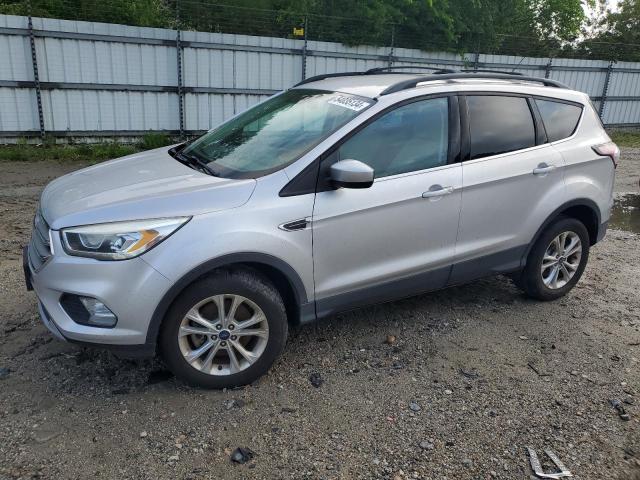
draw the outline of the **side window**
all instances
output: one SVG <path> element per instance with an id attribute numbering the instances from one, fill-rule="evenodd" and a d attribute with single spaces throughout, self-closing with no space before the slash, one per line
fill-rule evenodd
<path id="1" fill-rule="evenodd" d="M 446 164 L 448 149 L 448 99 L 444 97 L 414 102 L 395 109 L 381 116 L 341 145 L 338 151 L 338 160 L 354 159 L 364 162 L 374 169 L 376 178 L 426 169 Z"/>
<path id="2" fill-rule="evenodd" d="M 575 130 L 583 108 L 574 105 L 548 100 L 535 99 L 535 101 L 543 121 L 549 142 L 556 141 L 571 136 Z"/>
<path id="3" fill-rule="evenodd" d="M 471 159 L 480 158 L 535 146 L 535 130 L 533 118 L 526 98 L 520 97 L 494 96 L 480 96 L 473 95 L 467 97 L 469 116 Z"/>

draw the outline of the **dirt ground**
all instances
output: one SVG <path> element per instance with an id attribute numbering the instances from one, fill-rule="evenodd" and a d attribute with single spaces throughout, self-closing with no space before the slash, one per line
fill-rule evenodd
<path id="1" fill-rule="evenodd" d="M 54 340 L 38 320 L 35 295 L 25 291 L 20 260 L 21 246 L 27 242 L 39 192 L 48 181 L 81 165 L 77 163 L 0 163 L 0 478 L 86 479 L 315 478 L 527 479 L 532 476 L 525 447 L 530 445 L 544 459 L 543 449 L 551 448 L 578 479 L 640 479 L 640 235 L 620 230 L 610 230 L 605 240 L 594 248 L 584 277 L 570 295 L 556 302 L 542 303 L 526 299 L 506 278 L 497 277 L 427 295 L 343 314 L 293 333 L 285 353 L 270 373 L 255 385 L 232 391 L 205 391 L 189 388 L 173 379 L 158 361 L 125 361 L 101 351 L 84 349 Z M 615 191 L 639 193 L 640 149 L 624 149 Z M 228 454 L 238 446 L 253 450 L 253 460 L 243 465 L 232 463 Z M 618 398 L 631 418 L 623 421 L 609 402 Z M 324 382 L 316 389 L 308 379 L 317 372 Z M 395 344 L 384 343 L 390 334 L 397 338 Z"/>

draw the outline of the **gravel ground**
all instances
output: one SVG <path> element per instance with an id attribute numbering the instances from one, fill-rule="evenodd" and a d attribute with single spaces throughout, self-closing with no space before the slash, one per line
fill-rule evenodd
<path id="1" fill-rule="evenodd" d="M 640 479 L 640 235 L 615 229 L 593 251 L 585 276 L 571 294 L 559 301 L 544 303 L 528 300 L 504 277 L 489 278 L 464 286 L 340 315 L 292 333 L 286 352 L 269 374 L 254 385 L 233 391 L 202 391 L 186 387 L 172 378 L 159 361 L 125 361 L 98 350 L 86 350 L 54 340 L 38 320 L 35 295 L 24 290 L 19 249 L 27 241 L 39 191 L 49 180 L 81 165 L 49 162 L 0 163 L 0 478 L 66 479 L 103 478 L 135 479 L 144 478 L 198 479 L 205 478 L 321 478 L 527 479 L 531 477 L 525 446 L 532 446 L 544 460 L 543 448 L 552 448 L 578 479 Z M 640 149 L 624 149 L 615 191 L 638 193 Z M 231 462 L 230 455 L 238 446 L 252 450 L 252 459 L 243 465 Z M 619 398 L 631 419 L 624 422 L 609 403 Z"/>

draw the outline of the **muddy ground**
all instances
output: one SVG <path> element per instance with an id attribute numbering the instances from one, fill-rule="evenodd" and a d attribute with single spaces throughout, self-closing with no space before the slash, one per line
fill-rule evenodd
<path id="1" fill-rule="evenodd" d="M 189 388 L 173 379 L 158 361 L 125 361 L 101 351 L 83 349 L 54 340 L 37 319 L 35 294 L 25 292 L 20 260 L 21 247 L 27 240 L 39 192 L 49 180 L 82 165 L 75 163 L 34 162 L 28 163 L 0 163 L 0 478 L 97 479 L 320 478 L 528 479 L 531 475 L 525 447 L 553 449 L 578 479 L 640 479 L 640 235 L 625 230 L 610 230 L 605 240 L 594 248 L 585 276 L 571 294 L 557 302 L 541 303 L 527 299 L 505 278 L 497 277 L 427 295 L 344 314 L 292 334 L 286 352 L 270 373 L 255 385 L 233 391 L 205 391 Z M 625 149 L 615 191 L 637 194 L 640 175 L 640 149 Z M 245 465 L 231 463 L 229 453 L 238 446 L 253 450 L 253 459 Z M 639 210 L 621 207 L 618 225 L 628 229 Z M 609 403 L 619 398 L 631 419 L 623 421 Z M 316 389 L 309 380 L 311 373 L 319 373 L 324 382 Z M 385 344 L 388 335 L 396 336 L 395 344 Z"/>

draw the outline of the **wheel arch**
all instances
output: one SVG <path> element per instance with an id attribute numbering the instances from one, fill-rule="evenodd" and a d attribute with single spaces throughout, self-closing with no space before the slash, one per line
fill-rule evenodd
<path id="1" fill-rule="evenodd" d="M 155 348 L 162 323 L 168 310 L 179 295 L 192 283 L 215 270 L 222 268 L 245 268 L 254 270 L 269 280 L 283 297 L 289 322 L 294 324 L 305 323 L 315 318 L 315 308 L 313 302 L 309 302 L 307 293 L 301 278 L 295 270 L 286 262 L 272 255 L 262 253 L 245 252 L 226 255 L 207 261 L 199 265 L 178 279 L 164 295 L 156 307 L 149 324 L 145 344 Z"/>
<path id="2" fill-rule="evenodd" d="M 587 229 L 590 239 L 590 244 L 593 245 L 599 240 L 599 233 L 601 222 L 601 214 L 598 205 L 592 200 L 585 198 L 580 198 L 566 202 L 551 213 L 538 229 L 532 240 L 529 244 L 522 258 L 522 265 L 524 265 L 531 250 L 546 228 L 555 220 L 562 215 L 577 219 L 583 223 Z"/>

